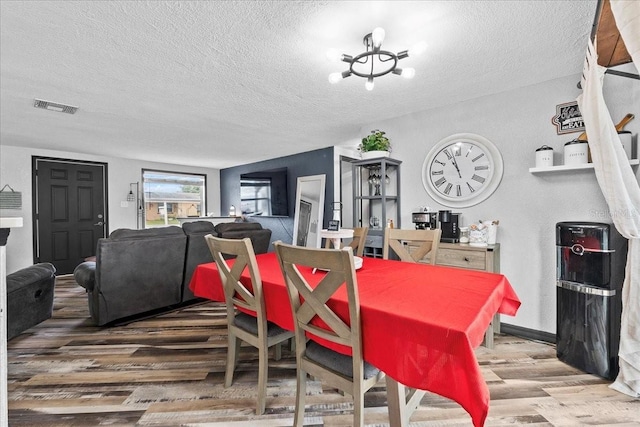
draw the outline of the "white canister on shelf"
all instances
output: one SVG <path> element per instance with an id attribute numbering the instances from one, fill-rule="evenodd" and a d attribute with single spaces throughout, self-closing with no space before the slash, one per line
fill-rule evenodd
<path id="1" fill-rule="evenodd" d="M 584 164 L 588 163 L 588 142 L 576 139 L 566 143 L 564 146 L 564 165 L 577 165 Z"/>
<path id="2" fill-rule="evenodd" d="M 536 150 L 535 157 L 535 165 L 537 168 L 553 166 L 553 161 L 554 153 L 553 148 L 546 145 L 544 145 Z"/>

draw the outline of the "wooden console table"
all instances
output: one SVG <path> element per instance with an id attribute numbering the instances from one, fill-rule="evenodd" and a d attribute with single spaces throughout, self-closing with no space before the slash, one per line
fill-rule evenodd
<path id="1" fill-rule="evenodd" d="M 500 244 L 495 244 L 484 247 L 477 247 L 459 243 L 441 243 L 439 245 L 436 261 L 436 265 L 464 268 L 474 270 L 496 273 L 500 273 Z M 500 315 L 496 314 L 485 335 L 485 339 L 484 343 L 487 348 L 493 348 L 493 333 L 500 333 Z"/>

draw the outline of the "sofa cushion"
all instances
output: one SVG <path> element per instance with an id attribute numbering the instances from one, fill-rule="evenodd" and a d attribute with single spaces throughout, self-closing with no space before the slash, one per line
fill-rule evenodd
<path id="1" fill-rule="evenodd" d="M 263 228 L 260 223 L 248 222 L 235 222 L 231 223 L 221 223 L 215 226 L 218 236 L 218 237 L 230 239 L 240 239 L 248 237 L 251 240 L 254 251 L 257 254 L 266 253 L 269 249 L 271 234 L 271 230 Z"/>
<path id="2" fill-rule="evenodd" d="M 200 234 L 204 235 L 210 233 L 215 233 L 215 227 L 213 223 L 209 221 L 194 221 L 192 222 L 186 222 L 182 224 L 182 228 L 187 235 L 194 234 Z"/>
<path id="3" fill-rule="evenodd" d="M 220 223 L 215 226 L 216 232 L 220 235 L 224 233 L 232 231 L 235 232 L 256 230 L 260 230 L 264 228 L 258 223 L 248 222 L 230 222 L 228 223 Z"/>
<path id="4" fill-rule="evenodd" d="M 176 235 L 184 235 L 183 230 L 177 226 L 170 226 L 166 227 L 161 227 L 145 229 L 118 229 L 114 231 L 109 235 L 109 240 L 114 241 L 136 239 L 146 239 L 156 237 L 162 237 Z"/>

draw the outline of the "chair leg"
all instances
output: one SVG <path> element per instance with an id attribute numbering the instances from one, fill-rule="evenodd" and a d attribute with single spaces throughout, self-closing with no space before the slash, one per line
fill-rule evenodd
<path id="1" fill-rule="evenodd" d="M 225 375 L 225 381 L 224 388 L 231 386 L 233 380 L 233 376 L 237 363 L 241 340 L 231 333 L 229 333 L 228 339 L 227 362 L 226 370 Z"/>
<path id="2" fill-rule="evenodd" d="M 360 427 L 364 426 L 364 395 L 362 392 L 356 393 L 354 389 L 353 403 L 354 411 L 354 422 L 353 427 Z"/>
<path id="3" fill-rule="evenodd" d="M 278 361 L 281 360 L 282 356 L 282 343 L 277 343 L 274 347 L 274 360 Z"/>
<path id="4" fill-rule="evenodd" d="M 264 413 L 266 404 L 266 394 L 268 371 L 268 349 L 265 342 L 264 345 L 259 348 L 259 353 L 258 390 L 257 401 L 256 414 L 260 415 Z"/>
<path id="5" fill-rule="evenodd" d="M 305 404 L 306 388 L 307 373 L 303 370 L 298 367 L 297 374 L 296 401 L 295 413 L 294 418 L 294 427 L 302 427 L 304 423 Z"/>

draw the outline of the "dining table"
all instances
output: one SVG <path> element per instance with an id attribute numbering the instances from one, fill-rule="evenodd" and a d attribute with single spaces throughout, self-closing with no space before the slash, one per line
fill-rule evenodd
<path id="1" fill-rule="evenodd" d="M 390 426 L 403 427 L 408 425 L 411 414 L 418 406 L 426 390 L 453 400 L 462 406 L 469 414 L 475 427 L 483 426 L 489 410 L 489 392 L 474 351 L 482 342 L 486 330 L 496 313 L 514 316 L 521 303 L 507 278 L 501 274 L 465 269 L 366 257 L 356 274 L 360 303 L 363 358 L 386 374 Z M 288 330 L 295 330 L 292 313 L 284 278 L 274 251 L 255 256 L 263 285 L 267 319 Z M 189 286 L 196 296 L 220 302 L 225 301 L 221 280 L 215 262 L 197 265 Z M 325 272 L 299 267 L 311 284 L 317 283 Z M 327 303 L 347 305 L 346 293 L 337 292 Z M 250 284 L 248 272 L 244 271 L 243 280 Z"/>

